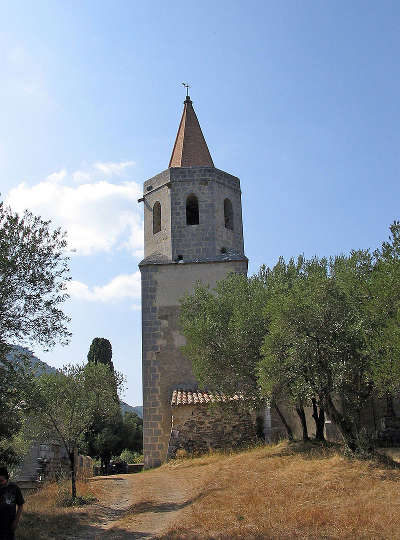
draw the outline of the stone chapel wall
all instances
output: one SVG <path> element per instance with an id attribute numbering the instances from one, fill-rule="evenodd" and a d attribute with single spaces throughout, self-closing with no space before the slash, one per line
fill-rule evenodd
<path id="1" fill-rule="evenodd" d="M 178 450 L 182 450 L 190 454 L 198 454 L 205 453 L 211 450 L 225 450 L 243 447 L 254 443 L 256 440 L 255 420 L 254 416 L 241 410 L 226 410 L 218 406 L 197 405 L 193 406 L 185 405 L 172 408 L 172 426 L 168 449 L 168 459 L 174 458 Z"/>

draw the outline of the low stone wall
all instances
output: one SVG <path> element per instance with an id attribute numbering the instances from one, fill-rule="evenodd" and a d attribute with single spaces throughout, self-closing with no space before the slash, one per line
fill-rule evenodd
<path id="1" fill-rule="evenodd" d="M 78 478 L 89 478 L 93 476 L 93 461 L 91 457 L 82 455 L 79 454 L 76 459 L 77 473 Z"/>
<path id="2" fill-rule="evenodd" d="M 28 483 L 52 479 L 57 479 L 70 475 L 70 464 L 68 456 L 64 447 L 56 442 L 48 442 L 46 443 L 34 443 L 29 450 L 16 476 L 16 480 L 21 483 L 24 482 Z M 77 455 L 76 460 L 77 476 L 80 478 L 87 478 L 93 476 L 93 461 L 89 456 Z"/>
<path id="3" fill-rule="evenodd" d="M 127 472 L 130 474 L 133 473 L 137 473 L 142 471 L 144 466 L 143 463 L 138 464 L 136 463 L 134 464 L 128 464 L 128 468 Z"/>
<path id="4" fill-rule="evenodd" d="M 199 454 L 214 450 L 225 450 L 242 446 L 253 443 L 256 439 L 256 434 L 253 416 L 245 411 L 229 409 L 219 406 L 195 405 L 196 406 L 185 405 L 172 408 L 172 426 L 168 449 L 167 460 L 175 457 L 178 450 L 183 450 L 190 454 Z"/>
<path id="5" fill-rule="evenodd" d="M 58 478 L 69 474 L 69 462 L 68 457 L 63 446 L 55 442 L 47 442 L 45 443 L 33 443 L 26 456 L 16 477 L 18 482 L 42 481 L 48 478 Z"/>

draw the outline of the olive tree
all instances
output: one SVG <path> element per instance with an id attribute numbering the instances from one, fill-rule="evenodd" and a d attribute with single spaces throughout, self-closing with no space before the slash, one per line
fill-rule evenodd
<path id="1" fill-rule="evenodd" d="M 370 357 L 366 349 L 366 334 L 371 331 L 371 320 L 365 308 L 369 299 L 369 284 L 374 270 L 373 259 L 368 251 L 356 251 L 347 256 L 338 256 L 329 260 L 317 257 L 305 262 L 301 277 L 284 297 L 273 298 L 268 307 L 270 330 L 264 341 L 262 350 L 263 358 L 259 365 L 259 382 L 268 394 L 275 383 L 292 385 L 319 400 L 320 404 L 340 430 L 348 447 L 352 450 L 357 450 L 359 435 L 359 416 L 374 388 L 370 365 Z"/>
<path id="2" fill-rule="evenodd" d="M 0 419 L 0 462 L 10 465 L 15 464 L 21 458 L 24 448 L 21 431 L 24 419 L 22 402 L 20 391 L 24 383 L 25 377 L 29 377 L 22 366 L 15 366 L 9 357 L 13 344 L 40 345 L 46 349 L 58 342 L 64 344 L 68 342 L 70 335 L 67 326 L 69 320 L 62 310 L 62 304 L 68 298 L 67 285 L 69 279 L 68 258 L 65 254 L 67 244 L 65 234 L 59 229 L 52 229 L 49 221 L 45 221 L 27 211 L 21 215 L 15 214 L 0 201 Z"/>
<path id="3" fill-rule="evenodd" d="M 25 389 L 30 415 L 36 434 L 47 440 L 57 440 L 65 448 L 70 462 L 71 478 L 71 490 L 72 498 L 76 498 L 76 462 L 75 457 L 80 445 L 84 443 L 84 437 L 91 428 L 95 419 L 107 420 L 116 416 L 119 410 L 119 404 L 115 397 L 115 388 L 121 389 L 123 382 L 122 377 L 103 364 L 90 364 L 83 365 L 67 365 L 61 370 L 55 373 L 44 374 L 34 380 L 32 385 Z"/>

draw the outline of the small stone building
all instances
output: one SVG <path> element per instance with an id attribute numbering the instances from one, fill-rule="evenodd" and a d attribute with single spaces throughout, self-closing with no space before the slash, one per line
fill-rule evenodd
<path id="1" fill-rule="evenodd" d="M 241 409 L 236 410 L 228 406 L 232 403 L 243 399 L 239 394 L 227 399 L 226 395 L 196 390 L 189 390 L 177 389 L 173 392 L 171 401 L 172 415 L 172 426 L 167 455 L 168 459 L 175 457 L 179 449 L 191 454 L 202 453 L 212 450 L 225 450 L 234 447 L 243 447 L 254 442 L 257 436 L 255 428 L 255 415 Z M 228 405 L 225 409 L 224 405 Z"/>

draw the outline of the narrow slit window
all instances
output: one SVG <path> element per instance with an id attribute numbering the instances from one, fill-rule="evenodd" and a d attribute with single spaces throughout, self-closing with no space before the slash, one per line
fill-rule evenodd
<path id="1" fill-rule="evenodd" d="M 153 234 L 155 234 L 161 231 L 161 205 L 158 201 L 154 204 L 153 209 Z"/>
<path id="2" fill-rule="evenodd" d="M 195 195 L 191 195 L 187 198 L 186 203 L 186 221 L 187 225 L 195 225 L 199 224 L 199 206 L 197 197 Z"/>
<path id="3" fill-rule="evenodd" d="M 233 209 L 231 201 L 229 199 L 225 199 L 224 202 L 224 214 L 225 228 L 232 230 L 234 229 L 233 216 Z"/>

